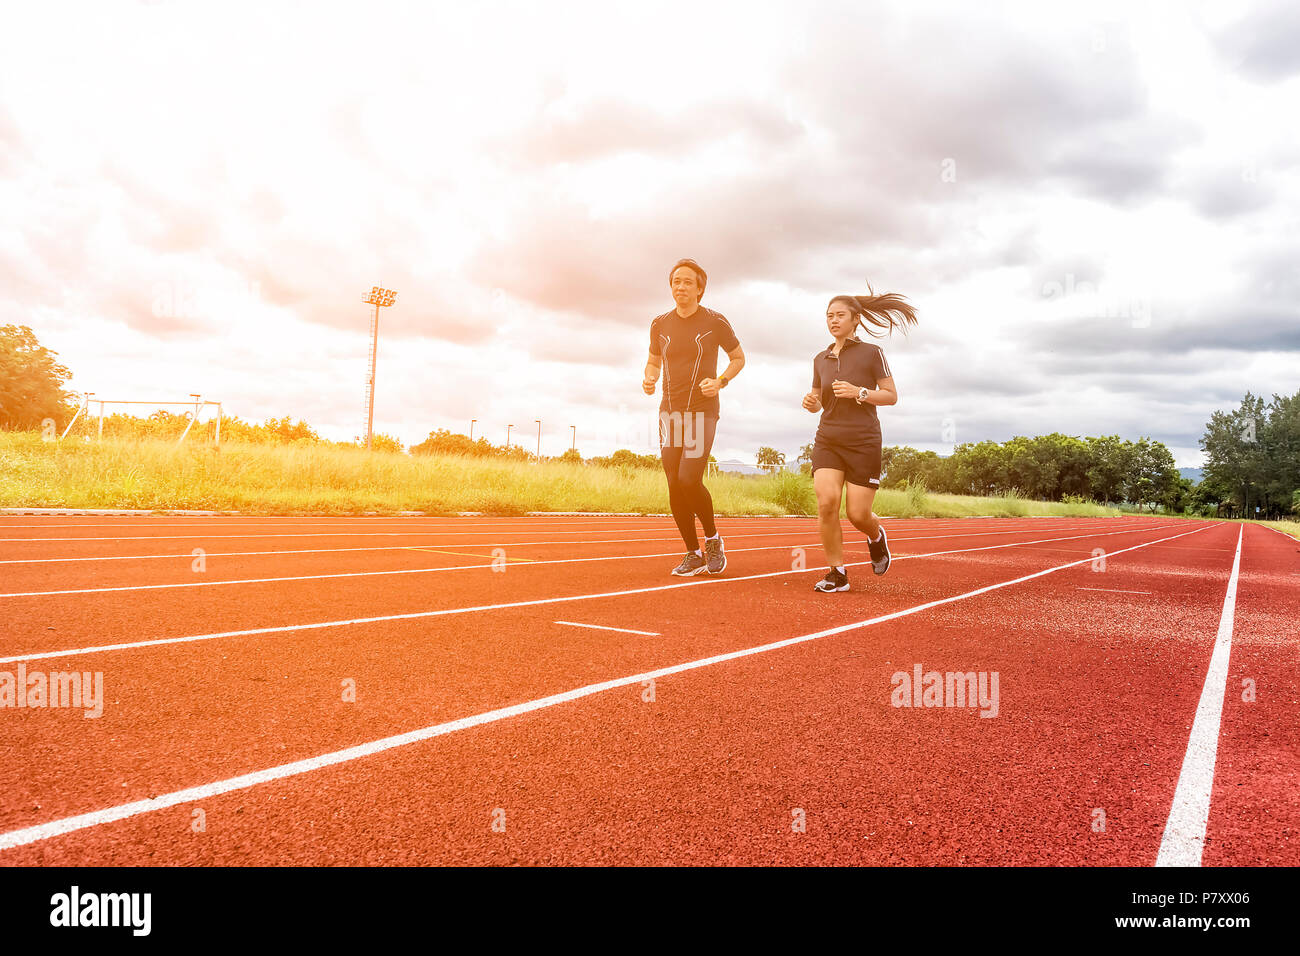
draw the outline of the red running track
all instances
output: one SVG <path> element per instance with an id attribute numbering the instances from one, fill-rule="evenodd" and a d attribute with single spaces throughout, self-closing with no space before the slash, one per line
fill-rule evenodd
<path id="1" fill-rule="evenodd" d="M 664 518 L 394 519 L 112 518 L 0 518 L 0 671 L 102 673 L 102 716 L 71 708 L 0 708 L 0 864 L 135 864 L 744 863 L 1153 865 L 1168 821 L 1240 543 L 1231 652 L 1201 859 L 1204 865 L 1300 863 L 1300 682 L 1297 678 L 1300 543 L 1263 527 L 1154 518 L 888 520 L 895 564 L 883 578 L 854 566 L 851 593 L 821 596 L 810 589 L 822 572 L 815 524 L 805 519 L 732 519 L 723 523 L 731 564 L 720 578 L 672 579 L 681 541 Z M 998 675 L 981 706 L 896 706 L 895 685 L 918 664 L 924 672 Z M 850 561 L 867 560 L 860 534 L 845 529 Z"/>

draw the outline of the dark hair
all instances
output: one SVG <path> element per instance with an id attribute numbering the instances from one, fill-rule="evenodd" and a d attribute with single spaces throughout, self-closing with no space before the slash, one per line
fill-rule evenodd
<path id="1" fill-rule="evenodd" d="M 865 296 L 843 295 L 834 296 L 828 304 L 827 310 L 838 301 L 846 304 L 856 321 L 873 337 L 881 337 L 885 333 L 875 333 L 870 326 L 891 331 L 895 328 L 901 328 L 906 335 L 908 325 L 915 325 L 917 320 L 915 307 L 906 301 L 904 296 L 892 293 L 875 294 L 868 283 L 869 294 Z"/>
<path id="2" fill-rule="evenodd" d="M 700 289 L 700 294 L 697 301 L 702 299 L 703 293 L 707 283 L 707 275 L 702 267 L 693 258 L 682 258 L 675 263 L 670 270 L 669 278 L 671 283 L 673 275 L 677 269 L 683 266 L 687 267 L 696 273 L 697 279 Z"/>

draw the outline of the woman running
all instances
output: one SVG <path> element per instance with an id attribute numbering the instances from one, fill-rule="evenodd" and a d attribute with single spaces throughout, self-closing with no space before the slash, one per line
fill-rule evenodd
<path id="1" fill-rule="evenodd" d="M 726 567 L 726 555 L 714 519 L 712 500 L 703 482 L 721 408 L 717 393 L 744 367 L 744 356 L 736 335 L 723 315 L 699 305 L 707 282 L 705 270 L 692 259 L 681 259 L 670 269 L 670 284 L 676 308 L 651 320 L 649 354 L 642 383 L 645 394 L 654 394 L 661 367 L 665 378 L 660 410 L 661 459 L 667 477 L 671 512 L 688 551 L 672 575 L 720 574 Z M 731 361 L 722 375 L 716 376 L 718 348 L 725 351 Z M 702 552 L 695 525 L 697 517 L 707 537 Z"/>
<path id="2" fill-rule="evenodd" d="M 886 533 L 871 507 L 880 482 L 883 439 L 875 406 L 896 404 L 899 397 L 883 351 L 876 345 L 862 342 L 855 334 L 859 325 L 874 337 L 872 326 L 890 331 L 916 324 L 915 308 L 895 293 L 876 295 L 870 289 L 868 296 L 838 295 L 831 300 L 826 313 L 828 329 L 835 343 L 814 357 L 812 389 L 803 399 L 802 406 L 810 412 L 822 412 L 813 447 L 812 465 L 822 543 L 830 566 L 827 576 L 813 586 L 820 592 L 840 592 L 850 590 L 843 558 L 842 530 L 840 521 L 841 501 L 847 484 L 847 515 L 851 524 L 866 535 L 874 574 L 883 575 L 891 564 Z"/>

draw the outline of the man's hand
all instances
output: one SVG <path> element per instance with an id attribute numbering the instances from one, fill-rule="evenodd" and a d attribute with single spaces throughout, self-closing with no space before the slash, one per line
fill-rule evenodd
<path id="1" fill-rule="evenodd" d="M 810 412 L 816 412 L 820 411 L 822 406 L 819 391 L 809 391 L 803 398 L 802 403 L 802 407 Z"/>
<path id="2" fill-rule="evenodd" d="M 836 380 L 832 385 L 834 394 L 838 397 L 851 398 L 856 399 L 859 392 L 860 387 L 847 382 Z"/>
<path id="3" fill-rule="evenodd" d="M 648 395 L 652 395 L 656 392 L 657 378 L 644 377 L 643 380 L 643 391 Z"/>
<path id="4" fill-rule="evenodd" d="M 712 398 L 717 396 L 722 386 L 720 380 L 715 378 L 706 378 L 700 382 L 699 386 L 702 393 L 705 397 Z"/>

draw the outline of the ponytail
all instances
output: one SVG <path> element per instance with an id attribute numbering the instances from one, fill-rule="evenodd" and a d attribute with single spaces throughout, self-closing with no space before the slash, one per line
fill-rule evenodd
<path id="1" fill-rule="evenodd" d="M 915 307 L 906 301 L 905 297 L 894 293 L 875 294 L 868 283 L 869 294 L 865 296 L 837 295 L 828 303 L 828 309 L 837 301 L 845 303 L 854 317 L 856 325 L 860 325 L 870 336 L 881 337 L 886 333 L 873 331 L 872 326 L 890 332 L 897 327 L 906 334 L 908 325 L 916 325 L 917 319 Z"/>

